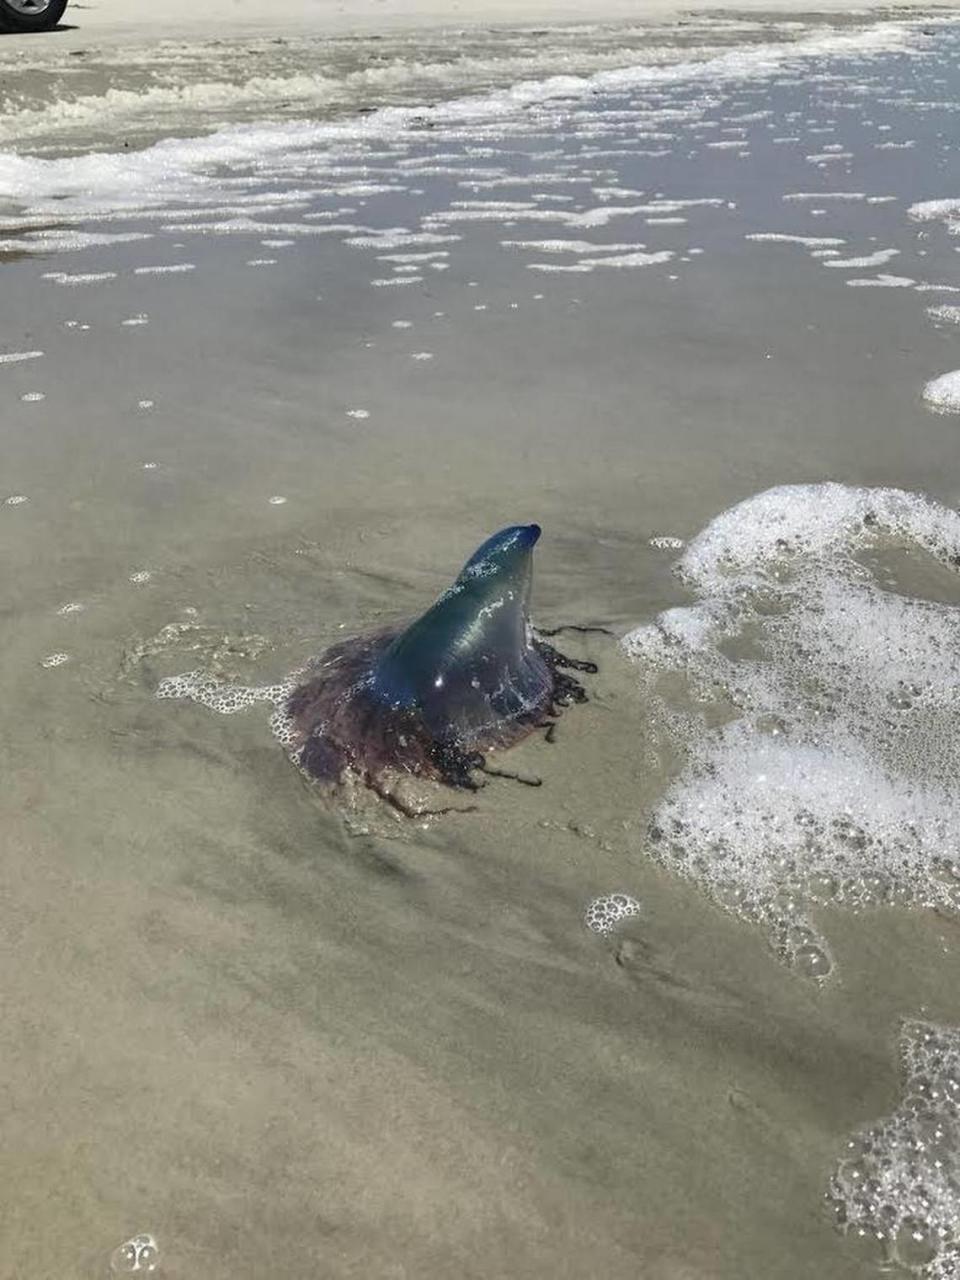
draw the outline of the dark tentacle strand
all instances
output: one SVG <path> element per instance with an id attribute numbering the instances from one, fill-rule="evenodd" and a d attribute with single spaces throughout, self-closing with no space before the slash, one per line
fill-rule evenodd
<path id="1" fill-rule="evenodd" d="M 561 709 L 575 703 L 582 704 L 588 700 L 588 695 L 583 685 L 567 671 L 574 670 L 594 675 L 598 669 L 596 664 L 571 658 L 539 639 L 535 639 L 533 644 L 550 667 L 554 678 L 554 684 L 549 715 L 558 716 Z M 552 725 L 548 732 L 548 740 L 553 740 L 550 736 Z"/>
<path id="2" fill-rule="evenodd" d="M 541 655 L 555 671 L 559 668 L 563 668 L 580 671 L 589 674 L 597 674 L 598 668 L 595 663 L 568 657 L 553 647 L 538 640 L 534 640 L 535 647 Z"/>
<path id="3" fill-rule="evenodd" d="M 527 776 L 514 772 L 493 768 L 485 763 L 478 767 L 486 776 L 515 781 L 529 787 L 539 787 L 543 785 L 543 779 L 539 777 Z"/>
<path id="4" fill-rule="evenodd" d="M 600 626 L 585 626 L 574 624 L 566 624 L 554 628 L 546 629 L 537 627 L 536 632 L 539 637 L 553 637 L 567 631 L 583 634 L 600 634 L 613 637 L 615 634 L 611 629 Z"/>
<path id="5" fill-rule="evenodd" d="M 478 751 L 465 752 L 453 742 L 435 741 L 429 745 L 429 757 L 440 780 L 448 786 L 477 792 L 486 784 L 475 780 L 473 773 L 484 768 L 484 755 Z"/>
<path id="6" fill-rule="evenodd" d="M 413 819 L 442 816 L 453 813 L 472 813 L 476 811 L 477 805 L 455 806 L 447 806 L 439 808 L 419 808 L 409 804 L 394 793 L 381 786 L 376 777 L 368 776 L 365 784 L 381 799 L 404 816 Z"/>

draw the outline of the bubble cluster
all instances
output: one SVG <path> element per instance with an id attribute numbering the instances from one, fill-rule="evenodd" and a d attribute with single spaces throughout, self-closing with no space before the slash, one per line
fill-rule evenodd
<path id="1" fill-rule="evenodd" d="M 941 413 L 960 412 L 960 370 L 955 370 L 938 376 L 925 384 L 923 391 L 923 400 L 933 409 Z"/>
<path id="2" fill-rule="evenodd" d="M 70 659 L 70 655 L 64 652 L 56 652 L 42 659 L 40 663 L 41 667 L 46 668 L 53 668 L 66 664 Z"/>
<path id="3" fill-rule="evenodd" d="M 128 579 L 131 583 L 139 585 L 148 582 L 152 576 L 151 572 L 146 570 L 139 570 L 131 573 Z"/>
<path id="4" fill-rule="evenodd" d="M 110 1256 L 110 1269 L 115 1274 L 125 1274 L 139 1272 L 154 1272 L 159 1264 L 159 1248 L 156 1240 L 150 1233 L 139 1233 L 116 1248 Z"/>
<path id="5" fill-rule="evenodd" d="M 652 536 L 648 541 L 650 546 L 655 549 L 660 550 L 679 550 L 683 548 L 684 544 L 683 540 L 675 536 L 663 535 Z"/>
<path id="6" fill-rule="evenodd" d="M 234 714 L 260 702 L 282 703 L 293 688 L 292 679 L 281 684 L 266 686 L 244 686 L 221 681 L 204 670 L 195 670 L 161 680 L 156 692 L 158 698 L 186 698 L 220 714 Z"/>
<path id="7" fill-rule="evenodd" d="M 932 318 L 936 320 L 944 321 L 955 324 L 960 324 L 960 307 L 953 305 L 939 305 L 927 308 L 927 314 Z"/>
<path id="8" fill-rule="evenodd" d="M 625 919 L 638 915 L 641 909 L 638 901 L 626 893 L 617 892 L 595 898 L 588 905 L 584 914 L 584 924 L 590 931 L 603 935 L 611 933 Z"/>
<path id="9" fill-rule="evenodd" d="M 927 1280 L 954 1280 L 960 1272 L 960 1029 L 913 1021 L 903 1024 L 901 1043 L 902 1101 L 893 1115 L 852 1136 L 831 1180 L 828 1195 L 835 1209 L 842 1231 L 879 1240 L 889 1265 L 897 1265 Z"/>
<path id="10" fill-rule="evenodd" d="M 4 505 L 11 506 L 18 506 L 26 503 L 30 500 L 27 495 L 19 494 L 15 494 L 7 497 L 4 501 Z"/>
<path id="11" fill-rule="evenodd" d="M 667 611 L 622 641 L 640 669 L 641 683 L 681 749 L 685 765 L 651 817 L 650 851 L 667 866 L 696 881 L 722 906 L 765 927 L 780 955 L 811 977 L 823 978 L 832 968 L 829 948 L 812 923 L 811 908 L 824 902 L 857 909 L 894 902 L 960 910 L 960 744 L 955 731 L 960 704 L 960 608 L 948 598 L 960 599 L 960 514 L 919 496 L 892 489 L 868 490 L 830 484 L 772 489 L 722 514 L 689 544 L 676 569 L 698 596 L 696 604 Z M 906 590 L 933 582 L 940 600 Z"/>

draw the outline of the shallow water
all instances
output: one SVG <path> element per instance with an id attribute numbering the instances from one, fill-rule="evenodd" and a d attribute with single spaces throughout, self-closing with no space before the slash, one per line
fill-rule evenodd
<path id="1" fill-rule="evenodd" d="M 850 1134 L 897 1112 L 899 1020 L 958 1023 L 958 917 L 916 907 L 814 908 L 834 969 L 821 984 L 781 964 L 766 935 L 651 855 L 650 819 L 683 772 L 688 747 L 672 713 L 688 694 L 652 695 L 617 638 L 698 596 L 658 538 L 691 539 L 737 502 L 776 485 L 896 486 L 953 507 L 960 499 L 959 419 L 925 404 L 924 385 L 959 365 L 956 324 L 926 314 L 960 290 L 950 216 L 910 217 L 914 202 L 956 196 L 957 27 L 911 23 L 795 52 L 753 46 L 693 74 L 640 72 L 354 121 L 259 125 L 110 161 L 0 157 L 6 208 L 0 338 L 0 372 L 3 413 L 3 773 L 4 1115 L 0 1156 L 7 1211 L 0 1275 L 104 1276 L 112 1249 L 141 1230 L 156 1236 L 163 1275 L 646 1276 L 662 1280 L 873 1276 L 884 1246 L 836 1230 L 827 1191 Z M 226 717 L 153 697 L 161 678 L 198 667 L 241 685 L 274 684 L 338 638 L 390 624 L 425 608 L 489 531 L 529 519 L 545 527 L 535 566 L 536 621 L 607 626 L 614 636 L 566 636 L 566 648 L 600 663 L 588 704 L 565 713 L 554 745 L 534 737 L 509 754 L 510 767 L 544 779 L 536 790 L 499 780 L 480 793 L 478 812 L 422 824 L 398 820 L 363 794 L 339 805 L 306 785 L 271 739 L 265 707 Z M 854 548 L 886 592 L 959 606 L 954 568 L 905 543 Z M 642 905 L 607 936 L 584 927 L 587 904 L 618 891 Z"/>
<path id="2" fill-rule="evenodd" d="M 5 40 L 0 43 L 0 145 L 49 154 L 138 144 L 174 133 L 203 132 L 229 122 L 293 118 L 328 119 L 397 104 L 421 104 L 556 75 L 584 75 L 607 68 L 642 66 L 667 68 L 753 45 L 801 40 L 812 34 L 862 29 L 864 14 L 833 15 L 827 24 L 818 14 L 740 14 L 732 12 L 686 16 L 682 21 L 477 26 L 450 25 L 430 32 L 396 29 L 385 14 L 379 34 L 315 36 L 280 25 L 281 34 L 239 36 L 227 30 L 219 38 L 109 39 L 84 33 L 83 27 L 41 41 Z"/>

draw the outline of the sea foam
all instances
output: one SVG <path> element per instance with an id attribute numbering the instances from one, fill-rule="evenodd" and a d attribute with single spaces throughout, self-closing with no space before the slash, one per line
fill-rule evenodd
<path id="1" fill-rule="evenodd" d="M 715 86 L 762 79 L 825 57 L 862 57 L 915 47 L 914 27 L 909 22 L 881 22 L 853 32 L 815 31 L 802 39 L 733 48 L 713 56 L 661 65 L 643 63 L 602 69 L 591 75 L 561 75 L 522 79 L 506 87 L 433 105 L 389 106 L 371 113 L 332 121 L 298 120 L 228 126 L 204 137 L 168 138 L 143 150 L 49 158 L 0 151 L 0 199 L 35 221 L 37 214 L 55 214 L 61 227 L 73 220 L 117 216 L 176 203 L 193 205 L 230 189 L 223 179 L 223 169 L 246 170 L 253 187 L 256 174 L 298 172 L 322 150 L 324 159 L 339 150 L 392 145 L 422 134 L 425 121 L 436 131 L 496 125 L 522 120 L 529 109 L 588 102 L 597 94 L 662 89 L 689 82 Z M 613 211 L 590 210 L 572 225 L 603 226 Z M 98 102 L 97 118 L 108 117 L 110 103 Z M 16 227 L 16 213 L 5 224 Z M 282 92 L 289 98 L 290 84 Z"/>
<path id="2" fill-rule="evenodd" d="M 638 666 L 642 687 L 679 746 L 685 764 L 649 820 L 649 850 L 664 864 L 699 883 L 720 905 L 765 927 L 779 955 L 813 977 L 824 977 L 834 963 L 810 913 L 821 902 L 857 909 L 893 902 L 960 909 L 960 743 L 954 730 L 960 705 L 960 582 L 953 579 L 960 560 L 960 514 L 907 491 L 825 484 L 774 488 L 718 516 L 687 548 L 676 569 L 697 599 L 626 635 L 622 645 Z M 924 565 L 947 583 L 940 593 L 958 603 L 907 594 L 895 586 L 902 562 Z"/>
<path id="3" fill-rule="evenodd" d="M 832 1179 L 828 1193 L 842 1231 L 879 1240 L 885 1255 L 885 1269 L 896 1266 L 928 1280 L 954 1280 L 960 1272 L 960 1029 L 919 1022 L 904 1023 L 900 1046 L 902 1086 L 901 1103 L 890 1116 L 853 1135 Z"/>

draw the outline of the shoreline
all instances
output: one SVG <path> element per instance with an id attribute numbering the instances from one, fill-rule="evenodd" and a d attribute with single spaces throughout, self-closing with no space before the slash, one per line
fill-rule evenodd
<path id="1" fill-rule="evenodd" d="M 139 152 L 162 139 L 203 137 L 230 126 L 306 122 L 320 126 L 390 109 L 472 101 L 493 95 L 502 110 L 583 86 L 672 81 L 688 72 L 709 81 L 745 73 L 794 54 L 815 59 L 847 48 L 877 51 L 917 30 L 929 8 L 877 8 L 811 15 L 720 10 L 647 9 L 643 25 L 595 17 L 591 23 L 559 23 L 541 29 L 518 22 L 470 27 L 421 23 L 440 13 L 434 0 L 403 0 L 410 27 L 364 32 L 356 27 L 363 14 L 351 16 L 352 31 L 295 22 L 267 34 L 243 25 L 214 39 L 213 29 L 199 21 L 191 31 L 108 23 L 109 10 L 95 10 L 94 31 L 80 26 L 48 36 L 0 39 L 0 160 L 0 185 L 11 195 L 34 184 L 17 168 L 20 154 L 53 160 L 90 152 Z M 166 0 L 164 10 L 174 22 L 184 0 Z M 334 18 L 333 7 L 324 0 L 316 11 Z M 502 0 L 481 11 L 495 18 Z M 625 0 L 611 0 L 613 12 Z"/>

